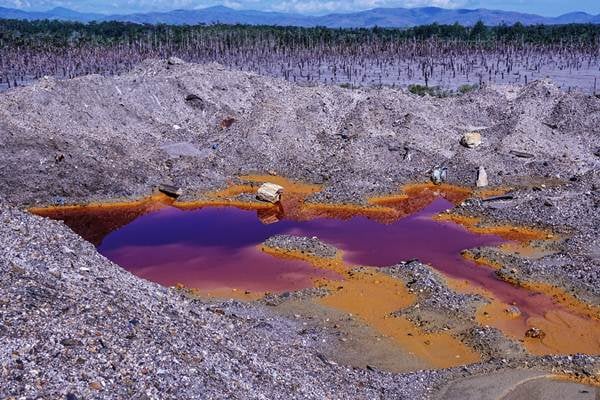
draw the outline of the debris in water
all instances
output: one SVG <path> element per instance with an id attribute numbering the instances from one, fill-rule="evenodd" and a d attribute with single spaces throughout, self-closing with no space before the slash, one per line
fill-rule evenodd
<path id="1" fill-rule="evenodd" d="M 510 317 L 514 317 L 515 318 L 520 316 L 521 315 L 521 311 L 520 310 L 517 306 L 512 305 L 508 307 L 507 307 L 505 311 Z"/>
<path id="2" fill-rule="evenodd" d="M 546 335 L 545 332 L 538 328 L 532 327 L 526 331 L 525 336 L 529 338 L 539 339 L 543 339 Z"/>

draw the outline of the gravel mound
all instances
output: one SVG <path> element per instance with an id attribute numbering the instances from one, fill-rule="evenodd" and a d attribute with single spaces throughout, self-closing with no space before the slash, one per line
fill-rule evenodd
<path id="1" fill-rule="evenodd" d="M 273 171 L 288 177 L 327 184 L 322 200 L 360 201 L 366 195 L 393 191 L 402 183 L 427 179 L 434 165 L 446 165 L 450 182 L 474 186 L 480 164 L 486 167 L 491 185 L 508 184 L 520 176 L 580 175 L 598 168 L 599 159 L 594 153 L 600 146 L 600 136 L 591 134 L 600 126 L 600 99 L 576 93 L 567 95 L 545 80 L 521 88 L 493 87 L 460 97 L 442 98 L 419 97 L 396 89 L 348 90 L 332 86 L 300 87 L 284 81 L 226 69 L 216 64 L 202 65 L 190 64 L 170 65 L 164 60 L 149 60 L 127 74 L 113 77 L 89 76 L 63 81 L 43 79 L 33 85 L 0 95 L 0 189 L 13 204 L 56 203 L 135 197 L 149 193 L 162 183 L 183 187 L 185 198 L 194 198 L 200 192 L 225 185 L 227 180 L 241 173 Z M 467 132 L 480 131 L 484 142 L 475 150 L 461 146 L 460 138 Z M 529 152 L 534 158 L 519 158 L 513 151 Z"/>
<path id="2" fill-rule="evenodd" d="M 332 258 L 336 256 L 337 250 L 335 247 L 323 242 L 316 237 L 307 237 L 288 235 L 276 235 L 267 239 L 263 244 L 268 247 L 302 252 L 312 256 L 327 258 Z"/>
<path id="3" fill-rule="evenodd" d="M 419 310 L 427 309 L 439 312 L 457 319 L 466 319 L 470 321 L 474 320 L 475 314 L 477 307 L 483 303 L 484 299 L 477 295 L 457 293 L 449 288 L 445 283 L 440 275 L 431 267 L 418 261 L 409 261 L 409 262 L 390 267 L 380 269 L 381 271 L 398 278 L 406 282 L 409 292 L 415 293 L 418 299 L 417 303 L 408 310 L 403 310 L 399 313 L 403 315 L 410 314 L 414 310 L 415 305 Z"/>

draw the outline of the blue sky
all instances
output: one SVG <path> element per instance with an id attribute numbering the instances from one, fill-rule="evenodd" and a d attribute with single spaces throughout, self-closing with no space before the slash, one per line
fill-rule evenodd
<path id="1" fill-rule="evenodd" d="M 593 14 L 600 14 L 600 0 L 105 0 L 0 0 L 0 6 L 11 7 L 32 10 L 44 10 L 55 7 L 60 6 L 82 11 L 89 11 L 105 13 L 122 13 L 156 11 L 164 11 L 179 8 L 202 8 L 219 4 L 234 8 L 292 12 L 311 14 L 321 14 L 335 12 L 348 12 L 379 7 L 405 7 L 436 6 L 448 8 L 489 8 L 532 13 L 549 16 L 553 16 L 574 11 L 583 11 Z"/>

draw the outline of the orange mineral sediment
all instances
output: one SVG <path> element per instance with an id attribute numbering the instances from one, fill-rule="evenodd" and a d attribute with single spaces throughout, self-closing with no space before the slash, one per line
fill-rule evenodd
<path id="1" fill-rule="evenodd" d="M 435 220 L 452 222 L 463 226 L 474 233 L 495 235 L 503 238 L 507 240 L 524 243 L 528 243 L 535 240 L 546 240 L 555 237 L 550 231 L 535 228 L 525 227 L 520 227 L 507 224 L 495 225 L 481 225 L 481 218 L 460 215 L 448 213 L 442 213 L 435 217 Z"/>
<path id="2" fill-rule="evenodd" d="M 518 309 L 497 299 L 489 290 L 474 287 L 467 282 L 446 278 L 447 285 L 457 292 L 479 294 L 490 302 L 479 307 L 476 314 L 476 321 L 483 326 L 492 326 L 499 329 L 510 338 L 521 342 L 530 353 L 536 355 L 584 353 L 589 354 L 600 354 L 600 321 L 597 307 L 590 306 L 573 298 L 560 289 L 551 287 L 541 291 L 530 289 L 532 294 L 540 293 L 544 296 L 532 296 L 530 302 L 540 302 L 539 309 L 546 309 L 543 313 L 528 315 L 522 315 Z M 526 332 L 532 328 L 541 329 L 544 333 L 544 338 L 535 338 L 527 337 Z M 536 284 L 537 289 L 546 285 Z M 548 304 L 549 301 L 555 301 L 555 304 Z"/>
<path id="3" fill-rule="evenodd" d="M 446 368 L 479 361 L 481 356 L 447 332 L 435 333 L 425 333 L 404 317 L 391 315 L 396 311 L 406 308 L 415 302 L 416 297 L 409 292 L 402 281 L 379 272 L 374 268 L 363 267 L 360 271 L 351 271 L 344 263 L 340 252 L 333 258 L 321 258 L 308 255 L 300 252 L 263 247 L 263 250 L 275 256 L 296 257 L 313 263 L 316 267 L 330 269 L 344 276 L 344 281 L 318 280 L 316 286 L 329 289 L 329 294 L 319 299 L 319 303 L 348 313 L 359 319 L 385 336 L 390 338 L 403 348 L 412 353 L 435 368 Z"/>
<path id="4" fill-rule="evenodd" d="M 102 203 L 93 203 L 85 205 L 71 205 L 44 207 L 33 207 L 28 210 L 33 214 L 49 218 L 62 220 L 75 231 L 80 233 L 84 239 L 95 245 L 99 244 L 106 235 L 126 225 L 141 216 L 168 206 L 173 203 L 173 199 L 161 193 L 156 194 L 139 200 Z"/>
<path id="5" fill-rule="evenodd" d="M 425 333 L 405 318 L 398 316 L 393 316 L 392 313 L 407 307 L 415 302 L 415 296 L 409 293 L 402 282 L 386 275 L 373 271 L 357 272 L 340 284 L 327 283 L 327 287 L 333 292 L 319 300 L 320 303 L 346 312 L 355 316 L 384 335 L 392 339 L 403 348 L 411 352 L 435 368 L 445 368 L 477 362 L 481 359 L 478 354 L 447 332 L 435 333 Z"/>

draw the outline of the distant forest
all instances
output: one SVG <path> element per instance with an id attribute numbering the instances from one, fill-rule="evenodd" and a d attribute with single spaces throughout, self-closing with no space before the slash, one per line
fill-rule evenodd
<path id="1" fill-rule="evenodd" d="M 600 25 L 589 24 L 543 25 L 526 26 L 519 23 L 510 26 L 502 25 L 489 27 L 480 22 L 473 26 L 431 24 L 403 29 L 395 28 L 380 28 L 338 29 L 318 27 L 312 28 L 244 25 L 156 25 L 119 22 L 82 23 L 51 20 L 30 21 L 18 20 L 0 20 L 0 45 L 46 45 L 69 46 L 85 43 L 103 44 L 126 43 L 151 38 L 155 40 L 182 43 L 194 34 L 226 36 L 232 44 L 241 40 L 271 38 L 281 45 L 297 45 L 309 47 L 315 42 L 333 44 L 340 44 L 353 42 L 423 40 L 435 38 L 446 40 L 458 40 L 462 41 L 543 44 L 599 45 L 600 37 Z"/>
<path id="2" fill-rule="evenodd" d="M 473 26 L 435 24 L 404 29 L 373 28 L 369 29 L 343 29 L 236 25 L 144 25 L 120 22 L 83 23 L 54 21 L 0 20 L 0 89 L 26 84 L 45 75 L 67 78 L 93 73 L 108 75 L 124 72 L 146 58 L 164 58 L 174 55 L 193 62 L 217 62 L 230 67 L 283 78 L 303 84 L 331 83 L 349 86 L 405 86 L 413 84 L 454 88 L 467 84 L 481 85 L 488 83 L 522 83 L 546 76 L 557 79 L 564 86 L 594 90 L 599 71 L 600 45 L 600 25 L 584 24 L 525 26 L 521 24 L 489 27 L 480 22 Z"/>

